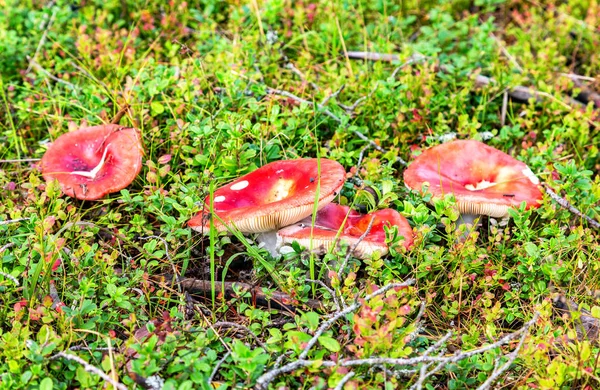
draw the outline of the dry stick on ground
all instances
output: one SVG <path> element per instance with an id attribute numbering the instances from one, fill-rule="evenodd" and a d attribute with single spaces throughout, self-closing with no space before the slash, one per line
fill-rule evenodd
<path id="1" fill-rule="evenodd" d="M 319 285 L 329 292 L 333 300 L 337 310 L 339 311 L 343 309 L 343 308 L 340 304 L 339 300 L 338 300 L 336 292 L 321 280 L 305 279 L 306 282 L 318 284 Z"/>
<path id="2" fill-rule="evenodd" d="M 0 275 L 10 280 L 18 287 L 20 286 L 20 284 L 18 280 L 13 276 L 9 274 L 4 272 L 0 272 Z M 14 246 L 14 243 L 9 243 L 5 245 L 1 247 L 0 248 L 0 254 L 10 247 Z"/>
<path id="3" fill-rule="evenodd" d="M 267 352 L 268 348 L 260 339 L 254 332 L 245 326 L 237 323 L 224 321 L 213 323 L 212 328 L 233 328 L 244 331 L 252 337 L 257 343 L 261 347 Z"/>
<path id="4" fill-rule="evenodd" d="M 566 209 L 570 212 L 586 220 L 591 225 L 596 229 L 600 229 L 600 224 L 599 222 L 584 214 L 582 212 L 572 205 L 565 199 L 561 197 L 552 190 L 546 183 L 541 183 L 546 193 L 561 206 Z"/>
<path id="5" fill-rule="evenodd" d="M 9 243 L 1 247 L 0 248 L 0 252 L 1 254 L 4 250 L 9 249 L 9 248 L 14 246 L 16 244 L 12 243 Z"/>
<path id="6" fill-rule="evenodd" d="M 17 287 L 21 286 L 20 285 L 19 281 L 13 276 L 7 273 L 3 272 L 0 271 L 0 276 L 2 276 L 12 281 L 16 286 Z"/>
<path id="7" fill-rule="evenodd" d="M 345 375 L 338 383 L 335 387 L 334 390 L 343 390 L 344 386 L 355 374 L 353 371 L 351 371 Z"/>
<path id="8" fill-rule="evenodd" d="M 468 351 L 458 351 L 451 355 L 445 357 L 441 352 L 435 356 L 429 355 L 437 350 L 448 340 L 452 333 L 450 332 L 431 347 L 422 355 L 411 358 L 394 358 L 376 357 L 363 359 L 331 361 L 313 360 L 305 360 L 308 351 L 325 330 L 332 326 L 335 321 L 359 308 L 362 304 L 356 303 L 347 309 L 337 314 L 329 320 L 322 324 L 308 344 L 304 351 L 299 355 L 297 360 L 277 369 L 273 369 L 259 377 L 256 383 L 256 388 L 265 390 L 278 375 L 291 372 L 297 369 L 313 365 L 323 367 L 347 367 L 384 365 L 413 366 L 420 364 L 424 364 L 428 367 L 420 372 L 420 376 L 430 376 L 431 371 L 436 372 L 449 364 L 457 362 L 473 356 L 478 355 L 507 344 L 521 336 L 523 340 L 529 333 L 529 329 L 540 318 L 537 311 L 533 318 L 517 331 L 504 336 L 495 342 L 479 348 Z M 520 342 L 509 357 L 509 361 L 515 353 L 515 358 L 523 344 Z M 383 293 L 381 289 L 364 298 L 365 303 L 374 296 Z M 497 374 L 496 378 L 510 367 L 501 366 L 502 372 Z M 435 368 L 430 371 L 426 370 L 434 363 L 438 363 Z M 424 379 L 419 381 L 423 383 Z"/>
<path id="9" fill-rule="evenodd" d="M 127 103 L 125 103 L 125 105 L 119 110 L 115 116 L 110 122 L 110 124 L 119 124 L 120 121 L 125 114 L 129 111 L 130 107 L 131 106 Z"/>
<path id="10" fill-rule="evenodd" d="M 31 162 L 36 162 L 42 160 L 39 158 L 28 158 L 26 159 L 8 159 L 0 160 L 0 163 L 12 163 Z"/>
<path id="11" fill-rule="evenodd" d="M 207 383 L 210 385 L 212 382 L 218 371 L 221 366 L 231 354 L 231 351 L 227 351 L 223 357 L 218 361 L 210 375 L 208 379 L 207 378 Z"/>
<path id="12" fill-rule="evenodd" d="M 301 79 L 301 81 L 308 83 L 315 91 L 319 91 L 320 90 L 317 84 L 307 81 L 306 77 L 305 76 L 300 70 L 295 67 L 293 63 L 288 61 L 284 66 L 286 68 L 290 70 L 295 74 Z"/>
<path id="13" fill-rule="evenodd" d="M 214 284 L 216 294 L 222 294 L 229 297 L 236 296 L 238 292 L 251 292 L 252 298 L 256 300 L 256 304 L 267 307 L 272 306 L 276 306 L 293 311 L 295 310 L 294 305 L 295 299 L 287 294 L 278 291 L 274 291 L 266 295 L 260 287 L 256 287 L 246 283 L 236 282 L 218 282 Z M 212 285 L 210 280 L 204 280 L 189 278 L 184 278 L 178 282 L 183 288 L 191 293 L 208 293 L 212 291 Z M 308 299 L 304 304 L 314 310 L 322 308 L 321 302 L 313 299 Z M 172 279 L 172 275 L 162 275 L 167 281 Z"/>
<path id="14" fill-rule="evenodd" d="M 16 219 L 10 220 L 0 221 L 0 226 L 5 225 L 11 224 L 14 223 L 18 223 L 18 222 L 30 220 L 30 218 L 18 218 Z"/>
<path id="15" fill-rule="evenodd" d="M 577 336 L 577 340 L 581 341 L 584 340 L 589 340 L 595 343 L 599 342 L 600 328 L 600 320 L 592 316 L 588 310 L 582 309 L 579 306 L 576 302 L 567 298 L 563 295 L 558 295 L 553 300 L 553 307 L 561 316 L 565 314 L 573 320 Z M 573 313 L 580 313 L 577 317 L 573 316 Z"/>
<path id="16" fill-rule="evenodd" d="M 95 374 L 99 376 L 105 381 L 109 383 L 116 389 L 123 390 L 127 390 L 127 387 L 115 380 L 105 373 L 99 369 L 93 366 L 81 358 L 75 355 L 67 354 L 63 352 L 60 352 L 50 357 L 50 360 L 54 360 L 61 357 L 69 360 L 74 361 L 80 364 L 84 367 L 85 371 Z"/>
<path id="17" fill-rule="evenodd" d="M 39 53 L 47 38 L 47 34 L 53 23 L 58 9 L 54 9 L 49 19 L 45 25 L 39 26 L 44 29 L 42 36 L 39 41 L 33 56 L 30 60 L 30 64 L 26 70 L 26 74 L 30 72 L 32 67 L 33 67 Z"/>
<path id="18" fill-rule="evenodd" d="M 314 363 L 313 361 L 306 361 L 305 359 L 312 348 L 317 342 L 319 337 L 335 323 L 339 319 L 359 309 L 362 305 L 370 300 L 374 297 L 384 294 L 392 288 L 400 288 L 407 287 L 415 283 L 415 279 L 410 279 L 403 283 L 397 283 L 389 284 L 366 296 L 361 303 L 358 301 L 345 309 L 336 313 L 329 319 L 323 322 L 312 337 L 308 342 L 296 361 L 287 364 L 279 368 L 272 369 L 259 377 L 255 386 L 256 389 L 267 389 L 268 385 L 280 374 L 287 373 Z"/>
<path id="19" fill-rule="evenodd" d="M 504 364 L 500 366 L 500 360 L 501 359 L 497 358 L 493 371 L 484 383 L 479 386 L 476 390 L 486 390 L 490 389 L 492 384 L 506 371 L 509 369 L 518 356 L 518 354 L 524 343 L 526 337 L 528 333 L 527 332 L 523 332 L 518 344 L 515 348 L 511 353 L 507 355 L 508 359 Z"/>
<path id="20" fill-rule="evenodd" d="M 522 86 L 516 86 L 508 89 L 508 94 L 511 98 L 522 101 L 527 101 L 532 98 L 537 102 L 544 100 L 552 100 L 560 104 L 567 109 L 573 109 L 570 105 L 550 94 L 545 92 L 535 90 L 535 89 Z M 347 53 L 349 58 L 375 61 L 394 62 L 401 60 L 398 55 L 356 51 Z M 475 76 L 475 86 L 480 87 L 487 86 L 491 84 L 497 84 L 497 80 L 479 74 Z M 427 58 L 419 54 L 413 54 L 409 59 L 407 63 L 412 63 L 421 62 Z M 573 104 L 583 105 L 583 103 L 569 97 L 569 102 Z M 439 67 L 440 71 L 448 72 L 448 68 L 441 64 Z M 596 127 L 599 125 L 591 120 L 586 121 L 591 125 Z"/>
<path id="21" fill-rule="evenodd" d="M 78 88 L 77 86 L 71 83 L 57 77 L 44 68 L 32 58 L 28 58 L 30 61 L 30 65 L 44 74 L 49 78 L 57 82 L 65 85 L 75 90 L 79 89 Z"/>

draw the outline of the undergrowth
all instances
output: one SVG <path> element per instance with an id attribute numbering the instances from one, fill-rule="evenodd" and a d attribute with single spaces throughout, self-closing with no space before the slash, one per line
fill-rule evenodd
<path id="1" fill-rule="evenodd" d="M 598 319 L 599 247 L 595 228 L 545 195 L 539 210 L 515 210 L 507 225 L 485 217 L 482 227 L 463 243 L 456 242 L 457 215 L 450 198 L 433 203 L 403 186 L 401 159 L 409 162 L 424 149 L 450 138 L 482 140 L 526 163 L 544 183 L 586 215 L 597 220 L 600 211 L 598 107 L 593 90 L 598 90 L 598 4 L 585 1 L 548 2 L 479 0 L 474 2 L 296 1 L 289 0 L 236 2 L 172 0 L 158 3 L 129 0 L 97 2 L 27 2 L 0 0 L 0 261 L 0 388 L 103 388 L 105 379 L 57 353 L 76 355 L 126 387 L 179 388 L 253 388 L 264 373 L 299 359 L 312 360 L 274 378 L 271 387 L 308 388 L 405 388 L 418 385 L 419 373 L 391 363 L 343 368 L 343 359 L 410 358 L 421 355 L 452 331 L 438 351 L 441 357 L 477 348 L 518 330 L 539 312 L 510 368 L 496 380 L 506 388 L 595 388 L 600 386 L 597 339 L 579 331 L 579 311 L 564 316 L 552 309 L 557 294 L 574 301 Z M 219 234 L 212 239 L 191 231 L 186 225 L 211 190 L 274 160 L 318 156 L 339 161 L 352 175 L 339 196 L 340 204 L 360 205 L 369 211 L 392 206 L 409 220 L 417 238 L 414 248 L 363 261 L 349 259 L 349 270 L 337 269 L 347 255 L 342 251 L 314 259 L 299 248 L 276 260 L 249 238 Z M 55 183 L 45 183 L 36 163 L 55 137 L 82 126 L 107 123 L 127 104 L 130 108 L 119 123 L 141 129 L 145 153 L 143 171 L 130 187 L 97 202 L 84 202 L 65 197 Z M 427 388 L 478 388 L 517 345 L 518 339 L 445 366 L 423 382 Z M 173 282 L 174 277 L 239 283 L 257 287 L 265 297 L 284 292 L 292 302 L 263 306 L 253 291 L 241 288 L 227 293 L 188 291 Z M 317 335 L 319 329 L 343 301 L 349 306 L 360 296 L 362 305 Z M 390 61 L 355 60 L 346 54 L 355 51 L 397 55 Z M 362 301 L 377 288 L 411 279 L 416 283 Z M 519 85 L 541 94 L 524 100 L 508 95 Z M 478 75 L 494 78 L 487 86 L 478 84 Z M 275 93 L 273 89 L 290 93 L 306 102 Z M 318 342 L 306 349 L 316 333 Z"/>

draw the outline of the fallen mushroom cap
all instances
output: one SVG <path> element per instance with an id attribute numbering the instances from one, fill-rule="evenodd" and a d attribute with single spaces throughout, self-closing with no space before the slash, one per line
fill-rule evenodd
<path id="1" fill-rule="evenodd" d="M 142 164 L 142 149 L 139 131 L 133 128 L 128 128 L 114 124 L 108 124 L 99 126 L 87 127 L 59 136 L 45 153 L 40 164 L 43 176 L 48 182 L 55 179 L 60 183 L 63 193 L 69 196 L 84 200 L 96 200 L 110 193 L 118 191 L 128 186 L 140 172 Z"/>
<path id="2" fill-rule="evenodd" d="M 343 166 L 334 161 L 326 159 L 296 159 L 270 163 L 216 190 L 213 195 L 213 212 L 220 218 L 213 218 L 216 231 L 224 231 L 234 226 L 243 233 L 255 233 L 272 231 L 299 221 L 312 213 L 316 195 L 318 189 L 318 209 L 329 203 L 337 195 L 344 183 L 346 174 Z M 210 196 L 205 199 L 205 209 L 187 223 L 194 230 L 208 233 L 210 225 Z"/>
<path id="3" fill-rule="evenodd" d="M 383 226 L 397 226 L 399 234 L 404 237 L 404 247 L 408 249 L 413 245 L 413 233 L 408 221 L 395 210 L 391 209 L 380 210 L 364 215 L 348 207 L 335 204 L 329 204 L 317 213 L 314 228 L 311 229 L 311 216 L 299 223 L 280 230 L 278 236 L 283 244 L 297 241 L 302 247 L 311 248 L 311 240 L 313 250 L 319 253 L 326 253 L 335 245 L 343 241 L 351 248 L 358 242 L 353 255 L 361 259 L 370 258 L 373 253 L 377 251 L 382 255 L 387 254 L 389 249 L 385 241 L 387 237 Z M 369 228 L 370 223 L 371 227 L 365 238 L 360 238 Z"/>
<path id="4" fill-rule="evenodd" d="M 428 183 L 429 189 L 435 199 L 451 193 L 455 196 L 458 211 L 462 214 L 482 214 L 497 218 L 507 217 L 509 207 L 518 207 L 524 200 L 528 208 L 539 207 L 542 196 L 539 186 L 539 181 L 527 165 L 501 151 L 475 140 L 458 140 L 430 148 L 417 157 L 404 172 L 404 181 L 409 188 L 420 191 L 423 184 Z"/>

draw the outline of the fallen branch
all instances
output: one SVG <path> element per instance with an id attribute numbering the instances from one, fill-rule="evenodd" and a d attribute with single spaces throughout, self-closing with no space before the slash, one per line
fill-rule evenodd
<path id="1" fill-rule="evenodd" d="M 32 67 L 33 67 L 41 48 L 46 42 L 48 32 L 52 25 L 55 19 L 56 15 L 58 9 L 56 7 L 53 11 L 48 21 L 47 13 L 44 19 L 45 19 L 39 29 L 44 29 L 43 33 L 37 46 L 33 56 L 31 57 L 29 66 L 26 70 L 26 74 L 30 72 Z"/>
<path id="2" fill-rule="evenodd" d="M 587 340 L 597 343 L 599 341 L 600 331 L 600 320 L 592 316 L 590 312 L 584 309 L 581 309 L 575 301 L 568 299 L 563 295 L 558 295 L 553 301 L 553 306 L 559 314 L 565 314 L 570 318 L 574 318 L 573 313 L 580 313 L 575 326 L 578 341 Z"/>
<path id="3" fill-rule="evenodd" d="M 318 342 L 319 337 L 327 330 L 338 320 L 355 311 L 361 307 L 365 303 L 375 297 L 383 294 L 393 288 L 400 288 L 407 287 L 415 283 L 415 279 L 410 279 L 403 283 L 397 283 L 389 284 L 368 295 L 360 302 L 358 301 L 343 310 L 336 313 L 329 319 L 321 324 L 313 336 L 308 342 L 298 357 L 297 361 L 289 363 L 281 367 L 270 370 L 257 379 L 255 389 L 267 389 L 269 384 L 279 375 L 285 373 L 293 371 L 298 368 L 314 364 L 316 362 L 305 360 L 313 346 Z"/>
<path id="4" fill-rule="evenodd" d="M 101 377 L 104 381 L 109 383 L 116 389 L 123 390 L 127 390 L 127 387 L 109 376 L 98 368 L 90 364 L 81 358 L 75 355 L 67 354 L 63 352 L 60 352 L 50 357 L 50 360 L 54 360 L 62 357 L 63 358 L 69 360 L 74 361 L 80 364 L 84 367 L 85 371 L 95 374 Z"/>
<path id="5" fill-rule="evenodd" d="M 31 162 L 36 162 L 41 160 L 41 158 L 28 158 L 26 159 L 4 159 L 0 160 L 0 163 L 12 163 Z"/>
<path id="6" fill-rule="evenodd" d="M 0 276 L 6 277 L 4 278 L 11 280 L 18 288 L 20 285 L 20 284 L 18 280 L 13 276 L 7 273 L 3 272 L 0 271 Z"/>
<path id="7" fill-rule="evenodd" d="M 9 248 L 14 246 L 14 243 L 9 243 L 1 247 L 0 248 L 0 253 L 1 253 L 5 250 Z"/>
<path id="8" fill-rule="evenodd" d="M 28 57 L 31 66 L 47 76 L 49 78 L 57 82 L 58 83 L 63 84 L 75 90 L 78 90 L 78 87 L 75 85 L 62 79 L 55 76 L 47 70 L 44 68 L 33 59 Z"/>
<path id="9" fill-rule="evenodd" d="M 356 374 L 352 371 L 351 371 L 345 375 L 338 383 L 334 389 L 335 390 L 341 390 L 345 387 L 343 386 Z"/>
<path id="10" fill-rule="evenodd" d="M 596 229 L 600 229 L 600 223 L 592 218 L 584 214 L 574 206 L 565 199 L 561 197 L 552 190 L 546 183 L 541 183 L 546 193 L 562 207 L 566 209 L 573 214 L 577 215 L 577 216 L 586 220 L 591 225 Z"/>
<path id="11" fill-rule="evenodd" d="M 212 384 L 213 380 L 221 366 L 231 354 L 231 351 L 228 351 L 217 363 L 214 368 L 206 382 L 210 385 Z"/>
<path id="12" fill-rule="evenodd" d="M 259 345 L 262 348 L 267 352 L 268 348 L 259 338 L 254 332 L 247 327 L 243 325 L 237 323 L 231 322 L 221 321 L 213 324 L 212 327 L 215 328 L 234 328 L 243 331 L 251 336 Z"/>
<path id="13" fill-rule="evenodd" d="M 419 356 L 404 358 L 370 357 L 372 358 L 345 360 L 306 360 L 310 350 L 316 343 L 319 337 L 337 321 L 360 307 L 374 297 L 382 294 L 394 287 L 407 286 L 415 282 L 410 280 L 404 283 L 389 285 L 376 291 L 364 298 L 363 302 L 357 302 L 342 311 L 338 312 L 328 320 L 322 323 L 296 360 L 281 367 L 276 367 L 268 371 L 258 378 L 255 388 L 261 390 L 267 389 L 270 383 L 279 375 L 289 373 L 298 369 L 311 366 L 324 368 L 343 367 L 356 367 L 363 366 L 376 367 L 388 365 L 399 366 L 401 374 L 417 374 L 416 370 L 401 367 L 421 365 L 418 378 L 412 388 L 421 389 L 427 379 L 448 365 L 486 352 L 508 344 L 520 336 L 520 341 L 510 354 L 506 355 L 508 359 L 503 365 L 497 363 L 489 379 L 482 385 L 481 390 L 489 389 L 490 385 L 499 378 L 501 374 L 508 370 L 518 355 L 531 326 L 539 319 L 539 312 L 521 328 L 514 332 L 506 335 L 491 344 L 468 351 L 460 350 L 451 355 L 444 355 L 445 351 L 443 346 L 453 334 L 451 331 L 446 334 Z M 434 363 L 436 367 L 430 368 Z"/>
<path id="14" fill-rule="evenodd" d="M 216 294 L 223 294 L 226 299 L 230 299 L 238 296 L 238 293 L 250 292 L 254 303 L 260 306 L 278 309 L 283 309 L 295 312 L 295 307 L 301 304 L 289 295 L 282 292 L 276 291 L 265 293 L 262 288 L 239 282 L 218 282 L 214 285 Z M 205 280 L 189 278 L 180 279 L 178 283 L 184 289 L 191 293 L 204 294 L 208 294 L 212 292 L 211 280 Z M 321 309 L 323 305 L 318 301 L 313 299 L 309 299 L 305 302 L 301 303 L 314 310 Z M 173 279 L 171 275 L 162 275 L 167 280 Z"/>
<path id="15" fill-rule="evenodd" d="M 110 124 L 119 124 L 119 123 L 122 118 L 129 110 L 130 109 L 130 105 L 126 103 L 116 114 L 110 122 Z"/>
<path id="16" fill-rule="evenodd" d="M 545 92 L 539 91 L 533 88 L 522 86 L 516 86 L 507 88 L 508 96 L 515 100 L 519 101 L 526 102 L 532 99 L 538 103 L 544 100 L 551 100 L 556 102 L 568 109 L 573 109 L 570 105 L 550 94 Z M 390 62 L 396 62 L 400 60 L 399 55 L 357 51 L 347 53 L 349 58 L 375 61 Z M 474 79 L 476 87 L 482 87 L 498 83 L 495 79 L 483 75 L 477 74 Z M 428 58 L 420 54 L 414 54 L 408 59 L 407 63 L 402 65 L 401 67 L 414 63 L 423 61 Z M 574 99 L 569 97 L 568 99 L 571 104 L 575 104 L 583 107 L 587 101 Z M 449 73 L 448 67 L 439 64 L 439 70 Z M 590 120 L 586 120 L 591 126 L 597 127 L 596 123 Z M 392 74 L 395 76 L 398 69 Z"/>
<path id="17" fill-rule="evenodd" d="M 305 279 L 306 282 L 318 284 L 319 285 L 323 288 L 328 291 L 331 296 L 338 311 L 343 309 L 343 308 L 338 299 L 336 292 L 321 280 Z"/>
<path id="18" fill-rule="evenodd" d="M 30 220 L 30 218 L 18 218 L 16 219 L 10 220 L 0 221 L 0 226 L 5 225 L 11 224 L 14 223 L 18 223 L 18 222 Z"/>

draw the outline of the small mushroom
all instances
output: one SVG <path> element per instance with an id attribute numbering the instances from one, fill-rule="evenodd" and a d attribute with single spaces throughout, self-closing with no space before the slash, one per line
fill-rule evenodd
<path id="1" fill-rule="evenodd" d="M 317 201 L 317 209 L 324 207 L 338 194 L 345 181 L 345 169 L 337 162 L 326 159 L 297 159 L 272 162 L 216 190 L 213 195 L 213 211 L 215 215 L 212 219 L 215 229 L 220 232 L 234 227 L 243 233 L 253 233 L 270 232 L 301 220 L 312 213 L 315 201 Z M 193 229 L 207 234 L 210 226 L 210 196 L 206 196 L 204 210 L 189 221 L 188 225 Z"/>
<path id="2" fill-rule="evenodd" d="M 142 157 L 143 153 L 139 131 L 134 128 L 128 128 L 114 124 L 103 125 L 83 128 L 62 135 L 57 138 L 43 156 L 40 165 L 43 176 L 47 181 L 56 180 L 60 183 L 63 194 L 83 200 L 94 200 L 99 199 L 109 193 L 118 191 L 128 186 L 140 172 L 142 165 Z"/>
<path id="3" fill-rule="evenodd" d="M 527 208 L 538 208 L 543 197 L 539 187 L 539 181 L 527 165 L 501 151 L 475 140 L 457 140 L 430 148 L 417 157 L 404 172 L 404 182 L 410 189 L 421 191 L 423 185 L 427 184 L 433 200 L 441 198 L 448 194 L 453 194 L 456 200 L 456 206 L 463 222 L 472 224 L 479 215 L 486 215 L 496 218 L 508 218 L 508 208 L 517 207 L 524 201 Z"/>
<path id="4" fill-rule="evenodd" d="M 351 248 L 356 245 L 353 255 L 358 258 L 363 259 L 370 258 L 375 252 L 379 252 L 382 256 L 388 253 L 389 248 L 386 243 L 386 234 L 383 226 L 391 227 L 396 226 L 400 235 L 404 237 L 403 246 L 408 249 L 413 245 L 413 233 L 408 221 L 395 210 L 391 209 L 380 210 L 364 215 L 348 207 L 335 204 L 329 204 L 317 213 L 314 227 L 311 229 L 312 219 L 308 217 L 298 223 L 280 230 L 277 235 L 282 244 L 291 243 L 295 241 L 303 247 L 312 248 L 317 253 L 326 253 L 333 247 L 343 242 Z"/>

